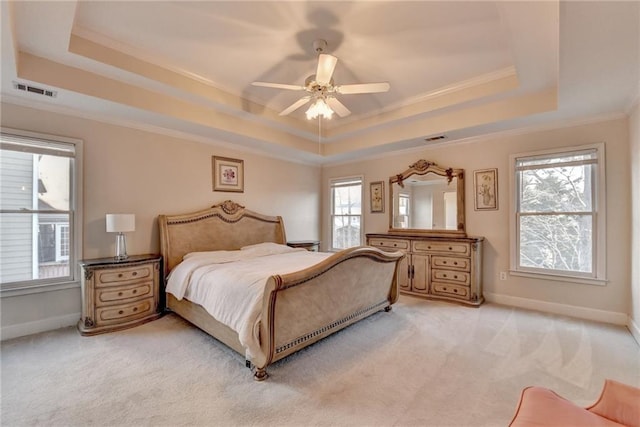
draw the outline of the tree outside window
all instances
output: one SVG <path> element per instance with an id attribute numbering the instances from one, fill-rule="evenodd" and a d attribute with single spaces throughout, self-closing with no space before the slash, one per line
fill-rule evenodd
<path id="1" fill-rule="evenodd" d="M 516 251 L 515 270 L 521 271 L 594 278 L 598 277 L 598 249 L 604 250 L 604 245 L 599 246 L 598 230 L 602 230 L 597 221 L 604 218 L 604 212 L 599 212 L 597 200 L 601 168 L 598 148 L 590 148 L 515 157 L 514 164 L 516 193 L 515 220 Z"/>

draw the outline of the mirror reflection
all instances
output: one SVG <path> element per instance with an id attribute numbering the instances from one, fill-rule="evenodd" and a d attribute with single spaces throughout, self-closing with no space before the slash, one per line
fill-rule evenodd
<path id="1" fill-rule="evenodd" d="M 447 177 L 430 174 L 425 175 L 415 175 L 403 181 L 404 188 L 397 183 L 392 183 L 394 221 L 393 228 L 404 229 L 421 229 L 432 230 L 436 229 L 451 230 L 457 230 L 457 178 L 454 177 L 449 184 Z"/>
<path id="2" fill-rule="evenodd" d="M 389 232 L 424 232 L 432 235 L 455 236 L 465 235 L 464 202 L 464 169 L 443 168 L 432 162 L 421 159 L 410 165 L 408 170 L 390 177 L 389 182 Z"/>

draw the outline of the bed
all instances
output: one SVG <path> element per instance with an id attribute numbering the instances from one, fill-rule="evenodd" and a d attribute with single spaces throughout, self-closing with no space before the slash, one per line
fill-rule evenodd
<path id="1" fill-rule="evenodd" d="M 318 257 L 314 265 L 295 271 L 267 276 L 261 285 L 258 318 L 252 333 L 257 341 L 257 350 L 249 351 L 238 330 L 214 318 L 202 305 L 177 296 L 170 292 L 165 293 L 167 309 L 185 319 L 244 356 L 248 367 L 252 369 L 256 381 L 267 379 L 267 366 L 293 353 L 378 311 L 389 311 L 398 298 L 396 269 L 404 254 L 400 252 L 384 252 L 372 247 L 361 246 Z M 158 217 L 165 285 L 176 278 L 170 274 L 184 267 L 183 261 L 198 256 L 217 256 L 220 250 L 224 255 L 240 253 L 245 249 L 264 246 L 285 247 L 286 239 L 284 224 L 281 216 L 270 216 L 253 212 L 232 201 L 228 200 L 208 209 L 177 215 L 162 215 Z M 298 258 L 305 256 L 295 251 L 307 252 L 302 249 L 292 249 Z"/>

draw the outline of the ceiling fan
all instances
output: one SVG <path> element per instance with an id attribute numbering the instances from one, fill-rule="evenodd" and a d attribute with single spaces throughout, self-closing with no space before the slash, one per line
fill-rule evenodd
<path id="1" fill-rule="evenodd" d="M 254 81 L 252 85 L 256 86 L 299 91 L 305 91 L 309 93 L 279 113 L 281 117 L 289 114 L 313 100 L 312 106 L 306 111 L 307 119 L 313 119 L 321 115 L 326 119 L 330 119 L 334 111 L 342 118 L 352 113 L 336 98 L 336 94 L 343 95 L 386 92 L 391 88 L 388 82 L 335 85 L 332 77 L 338 58 L 324 53 L 327 45 L 326 41 L 320 39 L 313 42 L 313 48 L 318 54 L 318 63 L 316 73 L 306 78 L 304 86 L 296 85 Z"/>

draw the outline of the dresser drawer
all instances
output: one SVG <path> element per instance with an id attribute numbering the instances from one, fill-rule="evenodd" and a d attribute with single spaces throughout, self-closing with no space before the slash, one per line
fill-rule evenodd
<path id="1" fill-rule="evenodd" d="M 428 252 L 432 253 L 435 252 L 459 255 L 470 255 L 470 243 L 454 242 L 423 241 L 413 241 L 413 252 Z"/>
<path id="2" fill-rule="evenodd" d="M 369 245 L 379 248 L 383 250 L 409 250 L 410 244 L 409 246 L 409 241 L 405 240 L 397 239 L 389 239 L 371 238 L 369 241 Z"/>
<path id="3" fill-rule="evenodd" d="M 96 284 L 97 287 L 104 286 L 110 286 L 117 285 L 123 282 L 134 280 L 139 280 L 152 277 L 153 273 L 153 264 L 143 265 L 125 268 L 96 270 L 97 277 Z"/>
<path id="4" fill-rule="evenodd" d="M 469 296 L 469 287 L 450 284 L 436 283 L 432 283 L 432 290 L 433 294 L 446 296 L 453 297 L 457 297 L 467 299 Z"/>
<path id="5" fill-rule="evenodd" d="M 443 256 L 432 256 L 432 267 L 436 268 L 455 269 L 465 271 L 470 271 L 470 260 L 467 258 L 445 257 Z"/>
<path id="6" fill-rule="evenodd" d="M 147 298 L 140 301 L 127 304 L 123 304 L 115 306 L 108 306 L 96 308 L 96 315 L 99 326 L 111 323 L 120 323 L 144 317 L 155 312 L 156 309 L 153 298 Z"/>
<path id="7" fill-rule="evenodd" d="M 124 286 L 103 288 L 96 291 L 96 306 L 100 306 L 128 301 L 153 296 L 153 281 L 148 281 L 146 282 Z"/>
<path id="8" fill-rule="evenodd" d="M 440 281 L 451 282 L 464 285 L 470 285 L 470 275 L 466 272 L 450 270 L 432 269 L 432 281 Z"/>

